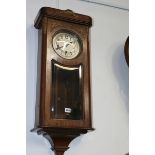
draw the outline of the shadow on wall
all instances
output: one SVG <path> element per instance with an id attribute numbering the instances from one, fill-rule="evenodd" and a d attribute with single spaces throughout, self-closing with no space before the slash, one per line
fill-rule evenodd
<path id="1" fill-rule="evenodd" d="M 38 42 L 37 44 L 38 38 L 37 40 L 38 34 L 33 25 L 29 25 L 31 26 L 27 27 L 26 37 L 27 45 L 26 61 L 27 75 L 27 108 L 27 126 L 29 129 L 29 130 L 33 128 L 34 126 L 34 122 L 31 122 L 35 120 L 34 117 L 34 108 L 36 100 L 36 83 L 37 71 L 36 71 L 37 66 L 37 62 L 38 46 Z"/>
<path id="2" fill-rule="evenodd" d="M 115 52 L 114 53 L 112 61 L 113 63 L 113 67 L 114 73 L 116 77 L 116 78 L 118 81 L 119 87 L 121 92 L 120 93 L 124 101 L 124 103 L 123 101 L 125 108 L 126 106 L 127 111 L 129 111 L 129 69 L 126 63 L 124 53 L 124 45 L 121 45 L 117 47 Z"/>

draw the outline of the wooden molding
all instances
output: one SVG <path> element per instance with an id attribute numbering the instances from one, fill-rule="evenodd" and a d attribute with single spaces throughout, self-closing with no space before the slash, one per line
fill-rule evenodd
<path id="1" fill-rule="evenodd" d="M 61 20 L 59 21 L 64 21 L 68 22 L 82 25 L 89 26 L 89 27 L 92 26 L 92 21 L 91 17 L 84 15 L 76 13 L 75 13 L 71 10 L 64 10 L 66 11 L 62 10 L 53 8 L 46 7 L 42 7 L 39 12 L 35 20 L 35 25 L 34 23 L 35 28 L 39 29 L 41 25 L 43 18 L 43 17 L 47 17 L 52 19 Z"/>

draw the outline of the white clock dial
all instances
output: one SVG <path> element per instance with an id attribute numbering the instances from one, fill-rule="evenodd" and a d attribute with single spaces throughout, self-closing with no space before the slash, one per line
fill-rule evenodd
<path id="1" fill-rule="evenodd" d="M 75 34 L 66 32 L 61 32 L 59 33 L 58 33 L 54 36 L 53 41 L 53 47 L 56 53 L 62 57 L 66 59 L 72 59 L 76 57 L 80 52 L 80 43 L 79 39 Z"/>

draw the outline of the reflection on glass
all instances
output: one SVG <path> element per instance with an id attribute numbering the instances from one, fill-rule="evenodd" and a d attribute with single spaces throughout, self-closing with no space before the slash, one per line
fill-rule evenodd
<path id="1" fill-rule="evenodd" d="M 51 111 L 52 113 L 52 117 L 56 119 L 67 119 L 78 120 L 83 119 L 83 104 L 82 89 L 81 85 L 82 81 L 82 66 L 80 65 L 73 67 L 68 67 L 60 65 L 53 61 L 52 62 L 52 104 L 53 102 Z"/>

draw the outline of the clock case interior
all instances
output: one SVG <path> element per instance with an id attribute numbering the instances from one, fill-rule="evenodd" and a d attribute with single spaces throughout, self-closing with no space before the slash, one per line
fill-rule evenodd
<path id="1" fill-rule="evenodd" d="M 60 152 L 66 151 L 71 140 L 82 134 L 86 133 L 91 130 L 95 130 L 92 127 L 91 109 L 90 72 L 90 64 L 89 41 L 89 29 L 92 24 L 92 19 L 88 16 L 83 15 L 75 13 L 69 10 L 65 11 L 47 7 L 41 8 L 35 21 L 35 28 L 38 29 L 38 46 L 37 85 L 37 92 L 35 114 L 35 128 L 31 130 L 36 132 L 40 135 L 41 134 L 48 139 L 52 147 L 56 154 L 64 154 Z M 72 33 L 77 34 L 80 39 L 81 45 L 80 52 L 77 57 L 68 60 L 63 58 L 56 53 L 52 46 L 52 39 L 55 34 L 64 30 Z M 64 95 L 65 87 L 70 89 L 67 92 L 70 96 Z M 68 88 L 65 76 L 68 76 L 69 87 Z M 73 111 L 73 106 L 76 105 L 76 101 L 78 102 L 77 107 Z M 67 102 L 71 100 L 71 103 Z M 74 111 L 74 115 L 72 112 Z"/>

